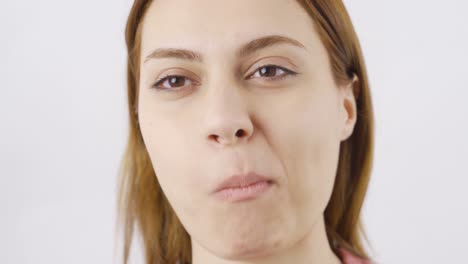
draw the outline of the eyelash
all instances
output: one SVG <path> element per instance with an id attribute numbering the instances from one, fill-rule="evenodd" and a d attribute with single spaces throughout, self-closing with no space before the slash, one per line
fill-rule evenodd
<path id="1" fill-rule="evenodd" d="M 275 77 L 264 77 L 272 81 L 276 81 L 280 80 L 297 75 L 297 73 L 293 71 L 283 67 L 277 65 L 271 64 L 267 64 L 261 66 L 257 68 L 253 74 L 249 75 L 249 77 L 256 74 L 260 69 L 270 67 L 281 70 L 285 72 L 283 75 Z M 182 89 L 183 85 L 182 87 L 170 88 L 163 88 L 159 86 L 159 85 L 163 83 L 167 80 L 174 77 L 187 78 L 185 79 L 189 79 L 182 75 L 167 75 L 157 80 L 152 86 L 152 88 L 154 88 L 158 90 L 168 90 L 172 92 Z"/>

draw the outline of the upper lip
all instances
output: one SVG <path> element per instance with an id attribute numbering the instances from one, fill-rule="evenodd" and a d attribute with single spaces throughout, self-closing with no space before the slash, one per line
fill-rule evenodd
<path id="1" fill-rule="evenodd" d="M 254 172 L 250 172 L 247 174 L 239 174 L 233 175 L 221 182 L 217 187 L 214 192 L 216 192 L 229 188 L 244 187 L 258 182 L 265 181 L 272 182 L 273 180 L 272 178 L 258 174 Z"/>

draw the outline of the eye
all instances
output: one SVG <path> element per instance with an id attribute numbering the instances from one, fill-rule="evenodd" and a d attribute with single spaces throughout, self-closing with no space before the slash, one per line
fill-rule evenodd
<path id="1" fill-rule="evenodd" d="M 267 77 L 267 79 L 272 80 L 279 80 L 284 78 L 287 77 L 296 75 L 297 73 L 288 69 L 276 65 L 270 64 L 266 65 L 264 65 L 258 68 L 257 69 L 253 74 L 249 76 L 256 77 Z"/>
<path id="2" fill-rule="evenodd" d="M 196 84 L 193 80 L 181 75 L 166 75 L 155 82 L 152 87 L 158 90 L 164 90 L 173 91 L 180 90 L 186 85 L 190 86 Z M 297 73 L 286 68 L 271 64 L 267 64 L 260 67 L 252 74 L 248 77 L 252 77 L 256 78 L 261 77 L 266 77 L 269 81 L 273 81 L 282 79 L 287 77 L 296 75 Z"/>
<path id="3" fill-rule="evenodd" d="M 185 86 L 188 81 L 188 85 L 192 85 L 193 81 L 184 76 L 180 75 L 167 75 L 157 80 L 155 84 L 152 85 L 153 88 L 160 90 L 178 90 Z"/>

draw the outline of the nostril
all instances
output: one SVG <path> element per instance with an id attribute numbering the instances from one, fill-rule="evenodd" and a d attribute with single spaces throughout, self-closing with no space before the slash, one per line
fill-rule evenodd
<path id="1" fill-rule="evenodd" d="M 244 131 L 241 129 L 240 129 L 236 132 L 236 136 L 238 137 L 242 137 L 244 135 Z"/>

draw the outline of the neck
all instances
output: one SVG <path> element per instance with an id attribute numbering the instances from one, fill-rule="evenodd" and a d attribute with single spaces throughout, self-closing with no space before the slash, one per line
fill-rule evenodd
<path id="1" fill-rule="evenodd" d="M 340 264 L 341 260 L 336 256 L 330 247 L 327 236 L 323 217 L 321 217 L 319 221 L 315 224 L 308 234 L 291 247 L 267 256 L 261 259 L 236 261 L 232 260 L 226 260 L 218 257 L 196 243 L 192 240 L 192 263 L 195 264 L 274 264 L 287 263 L 310 264 L 320 263 L 321 264 Z"/>

